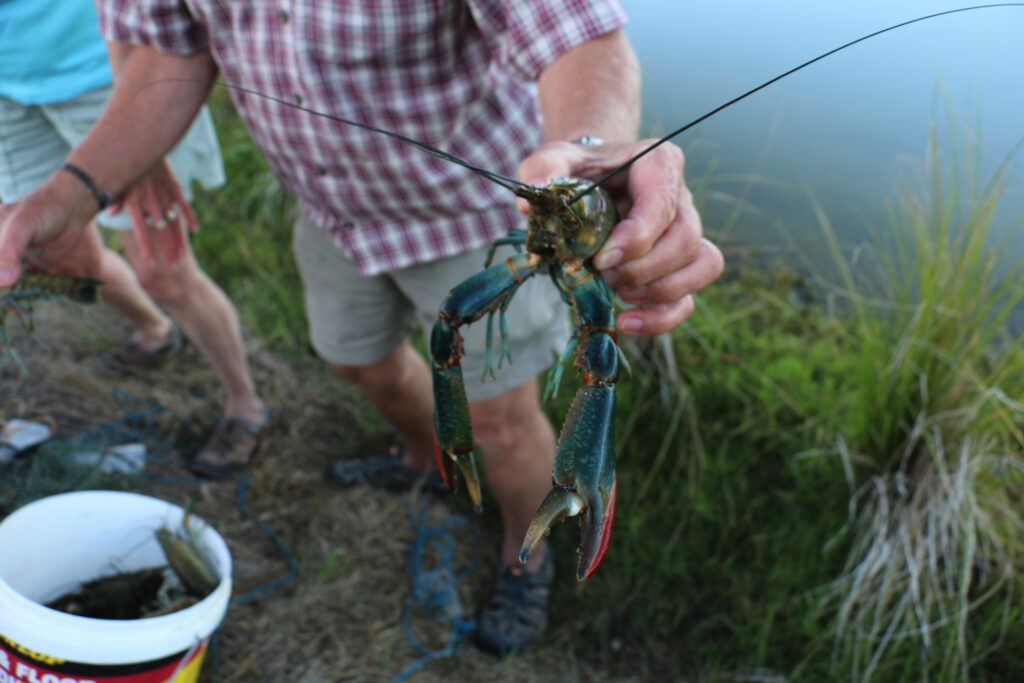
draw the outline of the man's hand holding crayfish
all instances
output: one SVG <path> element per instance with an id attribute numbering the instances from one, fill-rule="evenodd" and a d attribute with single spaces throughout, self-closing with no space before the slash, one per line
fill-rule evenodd
<path id="1" fill-rule="evenodd" d="M 614 197 L 621 220 L 592 262 L 623 301 L 635 307 L 618 314 L 617 327 L 622 333 L 632 335 L 658 335 L 685 321 L 694 310 L 693 294 L 713 282 L 723 271 L 723 257 L 717 247 L 702 237 L 701 221 L 683 177 L 684 157 L 680 147 L 667 142 L 651 150 L 601 184 Z M 552 177 L 569 176 L 597 180 L 639 155 L 655 140 L 635 140 L 640 121 L 640 73 L 636 57 L 623 31 L 618 29 L 573 48 L 543 71 L 537 83 L 546 142 L 520 164 L 519 177 L 533 185 L 545 185 Z"/>
<path id="2" fill-rule="evenodd" d="M 694 310 L 693 294 L 710 284 L 721 275 L 724 263 L 721 251 L 703 236 L 701 221 L 683 177 L 683 152 L 675 145 L 663 144 L 603 185 L 616 200 L 621 220 L 604 246 L 594 258 L 594 263 L 623 301 L 634 306 L 618 315 L 617 327 L 623 334 L 654 335 L 666 332 L 685 321 Z M 654 141 L 645 141 L 586 145 L 567 142 L 548 142 L 520 165 L 520 178 L 535 185 L 545 185 L 552 177 L 569 176 L 596 179 L 625 162 Z"/>

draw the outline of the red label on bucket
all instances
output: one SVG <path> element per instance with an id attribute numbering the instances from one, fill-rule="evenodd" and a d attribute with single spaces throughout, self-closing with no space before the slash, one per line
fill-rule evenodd
<path id="1" fill-rule="evenodd" d="M 189 650 L 154 661 L 126 664 L 101 665 L 73 662 L 33 651 L 0 634 L 0 683 L 193 683 L 197 681 L 206 647 L 206 640 Z"/>

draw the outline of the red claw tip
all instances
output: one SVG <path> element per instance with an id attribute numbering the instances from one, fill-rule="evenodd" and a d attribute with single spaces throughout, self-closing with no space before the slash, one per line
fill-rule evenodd
<path id="1" fill-rule="evenodd" d="M 443 456 L 440 448 L 438 439 L 436 433 L 433 439 L 435 462 L 437 468 L 443 481 L 448 488 L 451 489 L 452 485 L 447 476 L 445 468 L 442 459 Z"/>
<path id="2" fill-rule="evenodd" d="M 608 511 L 599 546 L 596 554 L 594 560 L 588 568 L 580 580 L 584 581 L 588 579 L 595 573 L 602 562 L 607 552 L 610 542 L 611 535 L 615 514 L 617 499 L 617 486 L 618 482 L 616 476 L 611 492 L 609 502 Z"/>

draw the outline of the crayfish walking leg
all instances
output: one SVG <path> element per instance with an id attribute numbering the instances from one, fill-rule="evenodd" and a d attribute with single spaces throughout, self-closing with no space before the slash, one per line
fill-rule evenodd
<path id="1" fill-rule="evenodd" d="M 617 379 L 619 351 L 613 336 L 614 314 L 608 289 L 598 274 L 581 269 L 574 272 L 559 272 L 556 276 L 574 308 L 578 325 L 575 365 L 582 370 L 584 385 L 576 394 L 560 435 L 553 473 L 553 487 L 541 505 L 530 524 L 520 554 L 520 561 L 525 564 L 533 550 L 554 524 L 567 516 L 581 515 L 581 538 L 577 576 L 580 581 L 587 579 L 596 571 L 608 548 L 615 510 L 617 487 L 614 456 L 614 386 Z"/>
<path id="2" fill-rule="evenodd" d="M 439 470 L 449 486 L 453 486 L 457 468 L 478 511 L 483 507 L 479 477 L 473 456 L 473 441 L 468 402 L 465 391 L 460 362 L 464 345 L 458 328 L 506 306 L 520 285 L 537 272 L 540 257 L 523 252 L 468 278 L 453 288 L 442 303 L 430 340 L 435 407 L 435 426 L 438 441 L 436 451 Z"/>

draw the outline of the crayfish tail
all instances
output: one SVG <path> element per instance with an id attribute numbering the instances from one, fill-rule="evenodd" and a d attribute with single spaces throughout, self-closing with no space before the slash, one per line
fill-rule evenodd
<path id="1" fill-rule="evenodd" d="M 579 514 L 585 507 L 585 500 L 574 491 L 563 487 L 555 487 L 548 494 L 533 517 L 526 533 L 519 557 L 521 563 L 526 564 L 532 552 L 554 525 L 566 517 Z"/>

